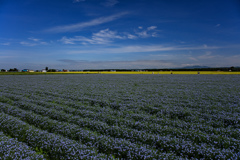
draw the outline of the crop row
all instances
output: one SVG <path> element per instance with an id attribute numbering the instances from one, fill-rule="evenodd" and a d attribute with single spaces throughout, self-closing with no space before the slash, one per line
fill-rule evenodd
<path id="1" fill-rule="evenodd" d="M 90 111 L 92 106 L 83 106 L 80 110 L 79 106 L 71 105 L 71 107 L 63 105 L 59 105 L 48 102 L 39 101 L 37 100 L 32 100 L 38 97 L 32 97 L 32 99 L 20 98 L 15 98 L 11 95 L 7 95 L 7 97 L 12 98 L 18 102 L 14 102 L 16 105 L 21 104 L 21 101 L 27 102 L 31 102 L 35 104 L 41 105 L 45 107 L 64 111 L 64 112 L 95 120 L 101 121 L 106 123 L 109 125 L 115 125 L 126 126 L 135 129 L 148 132 L 162 135 L 166 134 L 171 135 L 172 131 L 176 132 L 173 136 L 180 136 L 183 134 L 187 137 L 191 138 L 193 140 L 198 141 L 198 137 L 193 136 L 199 134 L 206 135 L 210 134 L 210 138 L 212 141 L 207 138 L 200 138 L 201 139 L 205 139 L 206 143 L 211 143 L 217 140 L 219 136 L 232 138 L 238 138 L 239 134 L 239 130 L 235 129 L 225 128 L 227 129 L 221 128 L 213 128 L 209 126 L 198 123 L 191 123 L 185 122 L 178 120 L 173 121 L 173 120 L 166 118 L 158 118 L 155 116 L 149 116 L 142 114 L 130 113 L 129 111 L 125 111 L 119 112 L 110 110 L 107 108 L 101 108 L 96 112 Z M 177 125 L 178 129 L 173 130 L 172 127 L 176 127 Z M 174 122 L 178 124 L 172 125 L 170 124 Z M 204 132 L 195 131 L 200 129 Z M 206 132 L 207 128 L 209 131 Z M 98 108 L 96 106 L 95 110 Z M 167 125 L 169 127 L 164 127 Z M 198 134 L 193 133 L 197 132 Z M 215 135 L 211 135 L 214 133 Z"/>
<path id="2" fill-rule="evenodd" d="M 74 76 L 66 78 L 60 76 L 46 77 L 49 79 L 43 79 L 39 80 L 39 77 L 31 77 L 34 78 L 32 82 L 27 81 L 25 82 L 20 82 L 24 84 L 20 86 L 13 85 L 16 79 L 10 80 L 11 86 L 7 85 L 3 86 L 6 90 L 13 91 L 17 90 L 30 95 L 35 95 L 39 94 L 46 98 L 49 95 L 55 95 L 59 97 L 64 97 L 89 102 L 93 99 L 103 100 L 104 103 L 109 104 L 113 102 L 119 102 L 125 104 L 131 104 L 135 106 L 138 104 L 158 104 L 169 105 L 176 104 L 187 105 L 185 106 L 199 108 L 199 104 L 205 105 L 205 108 L 209 109 L 215 105 L 226 105 L 220 109 L 229 112 L 229 107 L 227 104 L 239 104 L 237 95 L 231 92 L 237 92 L 237 77 L 217 76 L 214 78 L 220 78 L 213 81 L 206 76 L 201 75 L 201 77 L 187 76 L 176 76 L 178 75 L 169 77 L 167 76 L 148 77 L 142 76 L 142 80 L 138 79 L 135 80 L 130 77 L 121 76 L 115 77 L 104 77 L 98 76 L 94 77 Z M 238 107 L 233 107 L 233 112 L 239 111 Z M 34 80 L 39 82 L 36 86 Z M 113 86 L 115 90 L 110 90 Z M 193 81 L 189 82 L 190 77 Z M 226 91 L 226 85 L 229 89 Z M 119 82 L 119 86 L 115 84 Z M 218 107 L 216 111 L 220 111 Z M 100 82 L 104 80 L 106 82 Z M 45 96 L 41 95 L 45 93 Z"/>
<path id="3" fill-rule="evenodd" d="M 41 154 L 34 151 L 34 150 L 24 143 L 18 141 L 18 140 L 5 135 L 4 134 L 3 132 L 0 132 L 0 155 L 1 159 L 5 160 L 10 159 L 28 159 L 45 160 L 44 156 Z"/>
<path id="4" fill-rule="evenodd" d="M 206 144 L 202 143 L 198 145 L 192 143 L 178 138 L 172 138 L 168 136 L 162 137 L 158 135 L 148 134 L 142 131 L 137 131 L 129 129 L 116 126 L 111 127 L 97 122 L 82 119 L 82 120 L 77 117 L 71 117 L 67 115 L 63 115 L 55 110 L 51 110 L 48 112 L 43 108 L 39 107 L 35 107 L 35 109 L 29 107 L 24 109 L 32 110 L 36 111 L 51 117 L 52 118 L 57 119 L 61 121 L 64 121 L 64 119 L 68 119 L 70 123 L 74 123 L 83 127 L 87 127 L 96 132 L 116 137 L 122 137 L 134 141 L 135 143 L 140 142 L 146 143 L 156 147 L 162 151 L 171 151 L 179 155 L 182 153 L 189 158 L 194 154 L 195 156 L 197 155 L 200 157 L 214 157 L 221 152 L 226 154 L 223 155 L 232 157 L 232 153 L 239 148 L 238 141 L 226 141 L 222 138 L 212 144 L 219 144 L 226 148 L 230 148 L 232 150 L 220 150 Z M 6 106 L 5 108 L 1 108 L 6 112 L 19 115 L 23 118 L 25 117 L 29 118 L 32 113 L 24 112 L 15 107 L 11 113 L 10 106 Z M 46 123 L 49 122 L 44 118 L 39 117 L 37 121 L 38 122 L 36 125 L 40 123 L 41 119 L 43 124 L 42 127 L 47 126 L 53 126 Z M 195 136 L 203 140 L 208 138 L 204 137 L 200 134 Z M 109 147 L 103 146 L 112 153 L 111 149 L 111 146 Z M 84 144 L 89 140 L 89 138 L 85 138 Z M 69 136 L 76 134 L 77 133 L 71 133 Z M 36 122 L 33 119 L 31 122 L 32 123 Z M 95 137 L 92 139 L 100 139 Z M 104 153 L 108 153 L 105 149 Z M 121 153 L 121 151 L 117 151 L 117 153 Z M 121 155 L 122 158 L 126 155 Z M 116 143 L 111 142 L 112 145 Z M 97 148 L 104 148 L 102 146 Z M 51 128 L 49 132 L 52 132 Z M 172 134 L 175 132 L 172 130 Z M 126 146 L 130 146 L 128 143 Z M 180 134 L 183 135 L 183 133 Z M 123 148 L 123 146 L 120 147 Z M 184 146 L 184 148 L 181 147 Z M 205 149 L 208 148 L 208 150 Z"/>
<path id="5" fill-rule="evenodd" d="M 144 138 L 134 135 L 131 137 L 123 136 L 126 134 L 119 135 L 122 132 L 117 129 L 112 129 L 110 126 L 118 126 L 127 133 L 128 130 L 128 136 L 130 133 L 137 132 L 137 133 L 141 131 L 142 133 L 147 135 L 148 133 L 155 134 L 162 136 L 167 136 L 187 139 L 195 142 L 196 143 L 207 143 L 212 144 L 216 147 L 223 148 L 231 146 L 234 143 L 240 144 L 240 141 L 238 141 L 234 138 L 228 138 L 222 135 L 216 134 L 208 134 L 189 128 L 184 130 L 179 128 L 168 127 L 160 125 L 156 123 L 147 123 L 139 121 L 133 121 L 129 120 L 125 117 L 116 117 L 114 114 L 112 117 L 111 113 L 105 112 L 90 112 L 87 110 L 82 110 L 80 111 L 74 108 L 68 107 L 64 107 L 60 109 L 58 106 L 53 106 L 45 104 L 44 107 L 51 109 L 54 109 L 63 111 L 67 114 L 76 116 L 80 116 L 83 121 L 87 121 L 83 127 L 89 127 L 94 130 L 99 128 L 98 124 L 90 125 L 88 126 L 89 121 L 101 121 L 107 123 L 108 125 L 104 125 L 100 124 L 100 128 L 105 132 L 101 134 L 111 135 L 112 130 L 117 131 L 118 135 L 122 137 L 127 138 L 134 140 L 135 139 L 138 141 L 150 141 L 148 140 L 144 140 Z M 236 139 L 239 134 L 238 130 L 234 130 L 236 131 L 231 134 L 235 133 Z M 102 126 L 106 126 L 103 129 Z M 137 128 L 140 131 L 136 131 Z M 111 136 L 115 136 L 114 134 Z M 222 131 L 217 131 L 220 132 Z"/>
<path id="6" fill-rule="evenodd" d="M 193 159 L 238 159 L 240 155 L 240 141 L 239 137 L 240 133 L 239 127 L 240 107 L 239 94 L 240 89 L 239 76 L 197 75 L 198 76 L 186 75 L 157 76 L 125 75 L 85 75 L 53 76 L 20 76 L 16 77 L 5 76 L 1 77 L 0 90 L 1 111 L 18 118 L 36 127 L 41 130 L 80 144 L 87 146 L 99 156 L 131 159 L 145 159 L 150 158 L 161 159 L 163 158 L 174 159 L 188 158 Z M 24 142 L 36 151 L 41 153 L 45 158 L 49 158 L 47 153 L 40 149 L 28 144 L 26 139 Z M 15 137 L 1 128 L 5 135 Z M 22 139 L 16 139 L 21 143 Z M 131 150 L 127 154 L 125 150 Z"/>
<path id="7" fill-rule="evenodd" d="M 153 130 L 158 125 L 164 126 L 164 125 L 181 127 L 182 129 L 186 129 L 190 128 L 200 130 L 209 134 L 216 133 L 220 134 L 224 136 L 229 136 L 237 138 L 239 134 L 239 130 L 230 127 L 222 128 L 223 120 L 210 119 L 208 116 L 208 120 L 204 119 L 200 117 L 196 116 L 194 120 L 188 122 L 178 119 L 174 120 L 166 116 L 168 112 L 170 112 L 175 115 L 182 113 L 177 108 L 172 108 L 173 111 L 171 111 L 171 108 L 166 108 L 160 112 L 157 112 L 157 114 L 161 114 L 161 116 L 157 117 L 153 115 L 144 114 L 143 112 L 136 113 L 130 110 L 123 110 L 119 111 L 113 110 L 107 107 L 102 108 L 97 106 L 86 106 L 80 105 L 66 101 L 64 101 L 64 105 L 61 105 L 62 101 L 52 97 L 44 99 L 46 101 L 38 100 L 41 98 L 37 96 L 30 97 L 32 99 L 28 99 L 10 94 L 3 95 L 16 101 L 29 101 L 33 103 L 47 107 L 61 109 L 68 113 L 77 113 L 81 116 L 89 117 L 107 122 L 108 124 L 112 125 L 116 124 L 114 117 L 119 117 L 117 118 L 123 120 L 120 122 L 126 121 L 124 125 L 128 125 L 130 120 L 137 121 L 141 121 L 145 124 L 141 126 L 137 126 L 131 125 L 134 129 L 145 129 L 141 127 L 149 128 L 148 126 L 154 125 Z M 105 115 L 103 119 L 99 117 L 99 111 L 101 115 Z M 236 118 L 232 118 L 231 121 L 235 121 Z M 50 103 L 54 100 L 54 103 Z M 239 121 L 239 118 L 236 120 Z M 239 125 L 236 121 L 237 125 Z M 70 106 L 72 107 L 65 107 Z"/>
<path id="8" fill-rule="evenodd" d="M 27 143 L 30 147 L 35 148 L 37 149 L 35 150 L 39 150 L 47 157 L 45 158 L 54 159 L 76 159 L 76 158 L 80 159 L 87 158 L 89 159 L 94 158 L 98 158 L 103 159 L 107 158 L 106 155 L 102 154 L 98 154 L 96 150 L 92 147 L 87 146 L 79 143 L 77 142 L 49 132 L 40 129 L 30 125 L 19 119 L 15 117 L 8 115 L 4 113 L 0 112 L 0 130 L 6 134 L 18 139 L 19 141 Z"/>
<path id="9" fill-rule="evenodd" d="M 29 111 L 22 110 L 16 107 L 7 105 L 1 104 L 0 109 L 8 114 L 10 114 L 19 118 L 24 121 L 26 121 L 30 124 L 47 131 L 53 133 L 61 134 L 71 139 L 82 142 L 88 146 L 92 146 L 97 147 L 98 151 L 109 155 L 114 155 L 115 157 L 126 158 L 130 159 L 133 158 L 159 158 L 157 151 L 152 150 L 143 146 L 137 145 L 120 138 L 112 138 L 108 136 L 102 135 L 95 132 L 80 128 L 75 124 L 70 124 L 66 122 L 59 122 L 55 120 L 50 119 L 50 118 L 35 114 L 33 112 Z M 166 155 L 173 156 L 172 154 L 167 154 L 162 152 L 161 155 L 166 157 Z"/>
<path id="10" fill-rule="evenodd" d="M 93 129 L 91 130 L 96 130 L 101 133 L 101 134 L 105 134 L 116 137 L 129 139 L 132 141 L 139 141 L 144 143 L 148 142 L 151 146 L 154 140 L 152 140 L 146 137 L 144 138 L 138 135 L 146 135 L 150 132 L 151 134 L 155 133 L 159 136 L 168 136 L 178 138 L 182 138 L 190 140 L 197 144 L 202 143 L 206 143 L 214 146 L 220 148 L 226 148 L 230 147 L 236 143 L 239 144 L 237 140 L 233 138 L 229 138 L 222 136 L 218 134 L 210 134 L 210 135 L 194 130 L 189 129 L 187 130 L 178 129 L 170 127 L 163 126 L 155 124 L 149 124 L 137 122 L 128 121 L 128 127 L 130 123 L 132 128 L 126 128 L 124 124 L 122 125 L 122 121 L 125 122 L 127 121 L 124 119 L 115 118 L 111 116 L 106 113 L 94 113 L 89 116 L 89 112 L 84 112 L 84 110 L 79 111 L 66 106 L 65 110 L 68 114 L 70 111 L 71 115 L 65 115 L 64 113 L 60 113 L 64 118 L 73 116 L 71 114 L 78 115 L 80 114 L 81 117 L 85 117 L 85 119 L 79 117 L 79 121 L 81 119 L 81 123 L 82 127 L 87 127 Z M 98 120 L 106 120 L 106 119 L 117 122 L 109 125 L 119 125 L 121 129 L 114 126 L 114 128 L 103 123 L 93 121 Z M 26 102 L 24 104 L 17 102 L 15 102 L 16 105 L 20 105 L 23 107 L 27 105 Z M 133 129 L 138 127 L 142 126 L 140 132 Z M 50 107 L 48 106 L 47 108 L 60 110 L 58 108 Z M 47 112 L 47 109 L 41 108 L 42 112 Z M 32 106 L 35 104 L 28 104 L 28 106 Z M 239 148 L 238 145 L 235 147 Z M 99 127 L 101 130 L 99 131 Z M 121 132 L 124 131 L 124 133 Z M 222 131 L 217 131 L 220 132 Z"/>
<path id="11" fill-rule="evenodd" d="M 93 106 L 84 106 L 69 102 L 65 101 L 64 105 L 62 105 L 62 101 L 59 101 L 55 99 L 54 103 L 51 103 L 52 97 L 48 100 L 47 98 L 45 102 L 37 100 L 41 97 L 35 97 L 35 96 L 30 99 L 25 99 L 39 105 L 41 105 L 52 108 L 59 109 L 63 110 L 68 113 L 74 113 L 84 117 L 90 117 L 94 119 L 102 120 L 108 124 L 113 125 L 117 123 L 116 118 L 121 120 L 121 122 L 125 121 L 124 125 L 129 125 L 129 120 L 134 122 L 136 121 L 140 121 L 144 123 L 142 126 L 131 125 L 131 127 L 141 130 L 145 128 L 149 128 L 152 124 L 157 125 L 161 124 L 162 126 L 166 125 L 176 127 L 180 127 L 185 130 L 190 128 L 193 129 L 201 130 L 210 134 L 215 133 L 221 134 L 225 136 L 232 136 L 237 138 L 240 133 L 238 129 L 232 128 L 228 124 L 227 128 L 223 128 L 223 119 L 220 120 L 209 117 L 207 122 L 206 119 L 195 117 L 194 121 L 187 122 L 176 118 L 178 113 L 178 115 L 187 115 L 188 112 L 183 113 L 183 111 L 175 108 L 166 107 L 155 115 L 151 115 L 138 111 L 136 114 L 135 110 L 128 109 L 119 111 L 113 110 L 108 107 L 98 107 L 97 105 Z M 232 117 L 229 121 L 233 121 L 238 127 L 239 125 L 239 117 L 237 112 L 236 116 Z M 166 116 L 170 111 L 172 116 Z M 211 128 L 208 132 L 207 128 Z M 153 129 L 157 127 L 154 125 Z M 158 114 L 162 115 L 157 117 Z M 175 110 L 172 113 L 171 110 Z M 148 108 L 147 106 L 144 108 Z M 176 122 L 180 122 L 176 124 Z M 171 119 L 173 118 L 176 120 Z"/>
<path id="12" fill-rule="evenodd" d="M 108 103 L 104 101 L 100 101 L 95 99 L 86 99 L 86 98 L 83 100 L 89 102 L 92 105 L 96 104 L 102 106 L 106 106 L 111 108 L 115 110 L 119 110 L 123 111 L 128 110 L 132 110 L 135 112 L 145 112 L 146 114 L 155 115 L 160 118 L 165 117 L 172 119 L 178 119 L 182 120 L 186 122 L 197 123 L 206 122 L 210 125 L 214 127 L 225 127 L 229 128 L 229 126 L 236 128 L 240 128 L 240 120 L 239 118 L 240 114 L 237 112 L 232 111 L 230 112 L 220 112 L 217 110 L 213 110 L 209 108 L 207 104 L 205 105 L 198 106 L 198 108 L 191 108 L 191 104 L 185 105 L 187 104 L 177 103 L 173 102 L 172 104 L 168 104 L 167 106 L 164 106 L 162 102 L 161 105 L 154 106 L 143 104 L 145 105 L 138 105 L 137 107 L 134 105 L 123 105 L 115 103 Z M 81 101 L 82 99 L 78 97 L 76 98 L 73 97 L 69 95 L 64 95 L 56 93 L 46 92 L 41 92 L 40 96 L 44 96 L 44 94 L 47 94 L 49 99 L 56 99 L 56 103 L 60 97 L 64 99 L 59 103 L 63 101 L 70 100 L 77 101 Z M 226 108 L 225 104 L 223 107 L 221 104 L 216 106 L 216 107 L 221 108 Z M 237 108 L 238 107 L 230 106 L 233 108 Z"/>

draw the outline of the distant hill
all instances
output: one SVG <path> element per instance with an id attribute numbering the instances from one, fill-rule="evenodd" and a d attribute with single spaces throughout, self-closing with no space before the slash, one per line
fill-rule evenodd
<path id="1" fill-rule="evenodd" d="M 208 66 L 202 66 L 196 65 L 194 66 L 188 66 L 181 68 L 184 69 L 193 69 L 206 68 L 212 68 Z"/>
<path id="2" fill-rule="evenodd" d="M 153 68 L 137 69 L 98 69 L 82 70 L 85 71 L 230 71 L 228 70 L 235 71 L 240 71 L 240 67 L 239 66 L 225 67 L 213 67 L 205 66 L 195 65 L 193 66 L 187 66 L 179 68 Z"/>

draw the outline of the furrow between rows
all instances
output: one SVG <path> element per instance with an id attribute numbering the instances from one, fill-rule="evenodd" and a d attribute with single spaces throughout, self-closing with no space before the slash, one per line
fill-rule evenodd
<path id="1" fill-rule="evenodd" d="M 102 154 L 98 154 L 97 151 L 90 147 L 76 142 L 76 141 L 71 140 L 55 134 L 51 133 L 48 132 L 35 127 L 17 118 L 4 113 L 0 112 L 0 131 L 4 132 L 6 134 L 18 139 L 19 141 L 27 143 L 27 144 L 33 148 L 39 149 L 43 152 L 47 159 L 77 159 L 75 158 L 82 159 L 90 159 L 95 158 L 106 159 L 107 157 L 106 155 Z"/>

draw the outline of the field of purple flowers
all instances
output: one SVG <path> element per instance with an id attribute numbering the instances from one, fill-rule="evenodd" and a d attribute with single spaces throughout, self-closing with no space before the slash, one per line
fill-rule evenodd
<path id="1" fill-rule="evenodd" d="M 0 75 L 0 159 L 113 159 L 117 158 L 136 159 L 240 159 L 240 75 L 105 75 L 97 74 L 94 75 Z"/>

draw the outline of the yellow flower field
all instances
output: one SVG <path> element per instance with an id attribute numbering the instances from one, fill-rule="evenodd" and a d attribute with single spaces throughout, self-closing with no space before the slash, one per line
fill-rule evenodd
<path id="1" fill-rule="evenodd" d="M 240 72 L 221 71 L 114 71 L 116 72 L 108 71 L 82 71 L 78 72 L 45 72 L 47 73 L 39 72 L 4 72 L 0 72 L 0 75 L 28 75 L 45 74 L 229 74 L 240 74 Z"/>

